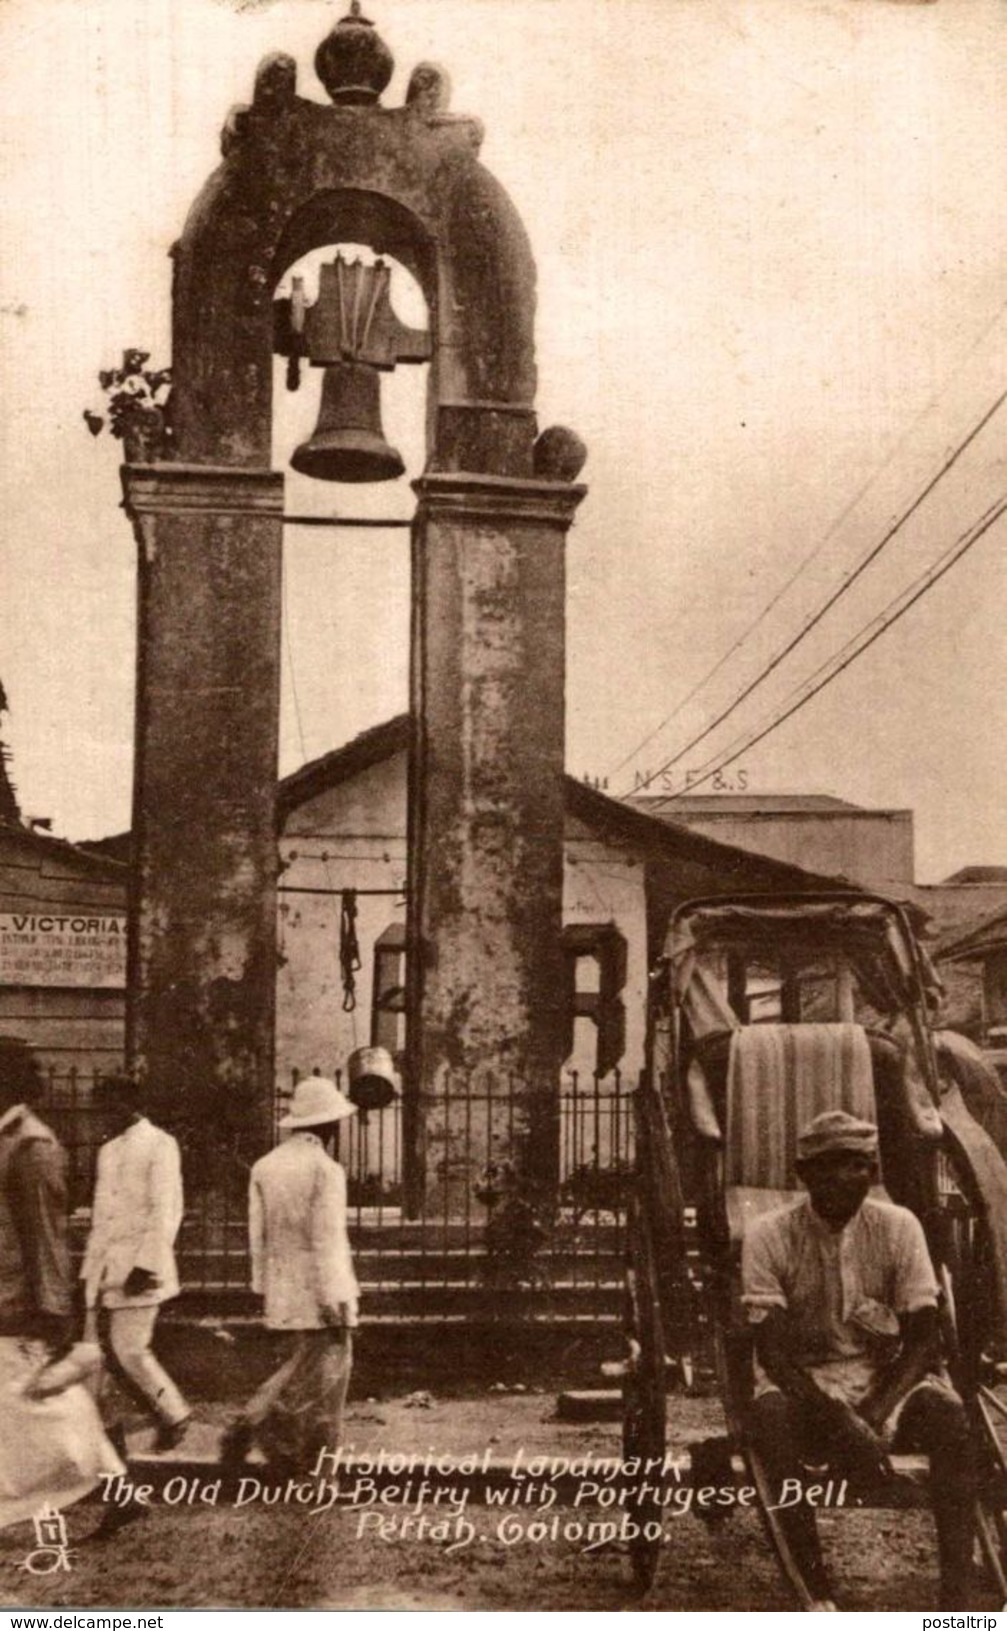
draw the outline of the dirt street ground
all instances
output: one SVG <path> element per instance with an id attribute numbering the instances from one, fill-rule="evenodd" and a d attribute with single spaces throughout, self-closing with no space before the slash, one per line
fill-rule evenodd
<path id="1" fill-rule="evenodd" d="M 378 1534 L 361 1509 L 314 1512 L 294 1505 L 265 1506 L 253 1500 L 244 1507 L 156 1504 L 148 1517 L 101 1545 L 79 1544 L 102 1514 L 92 1503 L 68 1514 L 72 1551 L 69 1570 L 34 1576 L 22 1566 L 33 1541 L 29 1525 L 0 1536 L 0 1598 L 10 1606 L 237 1607 L 506 1609 L 620 1608 L 634 1605 L 626 1554 L 619 1544 L 588 1550 L 565 1527 L 601 1517 L 598 1511 L 466 1508 L 473 1534 Z M 348 1413 L 347 1438 L 357 1453 L 379 1448 L 422 1456 L 431 1449 L 457 1457 L 489 1447 L 495 1459 L 508 1459 L 520 1448 L 532 1455 L 605 1457 L 619 1453 L 616 1424 L 566 1424 L 555 1420 L 553 1395 L 526 1393 L 422 1402 L 422 1396 L 355 1403 Z M 746 1511 L 713 1530 L 691 1515 L 667 1517 L 662 1564 L 655 1587 L 643 1606 L 649 1609 L 786 1609 L 791 1606 L 754 1514 Z M 846 1609 L 925 1609 L 935 1602 L 935 1556 L 928 1514 L 839 1511 L 822 1515 L 823 1532 Z M 671 1450 L 684 1453 L 689 1441 L 717 1433 L 722 1427 L 716 1400 L 671 1399 Z M 186 1453 L 213 1454 L 213 1423 L 201 1425 Z M 548 1533 L 540 1538 L 528 1525 L 545 1522 Z M 212 1482 L 213 1466 L 208 1459 L 202 1483 Z M 220 1426 L 227 1410 L 210 1410 Z"/>

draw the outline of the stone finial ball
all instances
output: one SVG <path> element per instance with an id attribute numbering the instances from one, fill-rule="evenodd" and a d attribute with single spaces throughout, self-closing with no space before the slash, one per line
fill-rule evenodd
<path id="1" fill-rule="evenodd" d="M 316 52 L 315 69 L 331 100 L 339 106 L 357 106 L 375 104 L 392 77 L 394 59 L 370 20 L 361 15 L 360 0 L 352 0 L 350 12 L 336 24 Z"/>
<path id="2" fill-rule="evenodd" d="M 582 470 L 587 457 L 587 446 L 573 430 L 563 426 L 553 426 L 544 430 L 538 437 L 534 445 L 533 456 L 534 475 L 546 480 L 574 482 Z"/>
<path id="3" fill-rule="evenodd" d="M 413 71 L 409 82 L 405 104 L 425 117 L 430 117 L 446 111 L 450 100 L 451 81 L 446 71 L 440 64 L 429 62 L 420 62 Z"/>
<path id="4" fill-rule="evenodd" d="M 277 52 L 269 54 L 260 63 L 255 78 L 254 101 L 258 109 L 264 105 L 280 107 L 293 101 L 296 93 L 297 73 L 296 61 L 289 55 Z"/>

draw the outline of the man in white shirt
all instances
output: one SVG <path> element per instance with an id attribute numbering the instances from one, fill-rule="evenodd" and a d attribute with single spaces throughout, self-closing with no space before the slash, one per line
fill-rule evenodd
<path id="1" fill-rule="evenodd" d="M 351 1332 L 357 1322 L 358 1285 L 353 1270 L 347 1228 L 346 1174 L 327 1151 L 339 1122 L 355 1113 L 355 1107 L 331 1081 L 313 1076 L 298 1082 L 289 1113 L 279 1124 L 291 1136 L 254 1165 L 250 1180 L 249 1219 L 252 1290 L 263 1296 L 266 1326 L 291 1335 L 283 1364 L 257 1392 L 222 1440 L 221 1453 L 224 1464 L 239 1464 L 255 1442 L 275 1468 L 304 1473 L 315 1465 L 320 1449 L 337 1449 L 342 1437 L 342 1415 L 351 1369 Z"/>
<path id="2" fill-rule="evenodd" d="M 155 1449 L 165 1452 L 179 1444 L 191 1415 L 188 1403 L 151 1350 L 159 1305 L 178 1294 L 179 1285 L 174 1246 L 184 1209 L 178 1142 L 141 1113 L 139 1086 L 129 1077 L 116 1075 L 95 1085 L 95 1103 L 111 1135 L 99 1150 L 91 1229 L 81 1270 L 90 1325 L 100 1308 L 107 1316 L 106 1338 L 109 1350 L 129 1382 L 147 1404 L 158 1425 Z"/>
<path id="3" fill-rule="evenodd" d="M 942 1607 L 967 1607 L 972 1548 L 975 1470 L 966 1414 L 943 1369 L 937 1314 L 938 1288 L 921 1224 L 912 1212 L 868 1195 L 877 1178 L 878 1134 L 874 1125 L 835 1109 L 817 1116 L 799 1135 L 797 1169 L 808 1195 L 753 1221 L 743 1239 L 742 1290 L 755 1341 L 755 1391 L 750 1432 L 772 1481 L 781 1490 L 800 1486 L 802 1463 L 829 1462 L 839 1473 L 870 1480 L 890 1474 L 888 1450 L 897 1444 L 928 1454 L 940 1561 Z M 813 1508 L 798 1501 L 777 1512 L 794 1554 L 821 1607 L 835 1607 L 820 1551 Z"/>

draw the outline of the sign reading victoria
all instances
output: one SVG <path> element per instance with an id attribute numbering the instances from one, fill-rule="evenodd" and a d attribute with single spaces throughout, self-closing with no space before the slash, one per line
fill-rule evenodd
<path id="1" fill-rule="evenodd" d="M 61 911 L 54 913 L 0 913 L 0 985 L 120 988 L 125 986 L 126 962 L 126 917 L 119 915 L 99 915 Z"/>

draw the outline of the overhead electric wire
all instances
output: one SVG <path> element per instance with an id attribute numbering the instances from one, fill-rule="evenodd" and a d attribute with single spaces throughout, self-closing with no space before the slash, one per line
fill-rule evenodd
<path id="1" fill-rule="evenodd" d="M 1007 399 L 1006 388 L 985 412 L 915 498 L 851 572 L 847 574 L 813 615 L 803 623 L 798 631 L 722 711 L 681 749 L 637 786 L 643 789 L 673 766 L 724 722 L 779 666 L 806 638 L 877 558 L 983 430 Z"/>
<path id="2" fill-rule="evenodd" d="M 779 666 L 808 636 L 882 552 L 973 442 L 1007 399 L 1006 388 L 985 412 L 914 499 L 852 570 L 842 580 L 813 615 L 803 623 L 798 631 L 716 717 L 674 755 L 640 783 L 637 790 L 649 786 L 658 776 L 670 769 L 725 721 Z"/>
<path id="3" fill-rule="evenodd" d="M 923 572 L 896 593 L 882 609 L 865 623 L 840 649 L 827 659 L 803 682 L 790 692 L 791 697 L 816 682 L 818 678 L 836 665 L 871 631 L 877 629 L 881 632 L 901 615 L 903 601 L 909 600 L 906 609 L 919 598 L 918 590 L 922 593 L 934 583 L 1002 515 L 1007 498 L 1007 493 L 993 504 L 975 521 Z M 889 618 L 893 608 L 900 608 Z"/>
<path id="4" fill-rule="evenodd" d="M 896 622 L 971 548 L 1007 509 L 1007 495 L 991 506 L 933 565 L 890 600 L 885 608 L 865 625 L 836 653 L 789 693 L 783 711 L 777 710 L 768 724 L 742 733 L 725 749 L 711 756 L 689 780 L 688 786 L 665 796 L 664 803 L 684 796 L 696 786 L 716 775 L 790 717 L 823 689 Z M 786 706 L 792 697 L 797 699 L 792 706 Z"/>
<path id="5" fill-rule="evenodd" d="M 903 432 L 879 466 L 873 471 L 829 527 L 823 537 L 803 559 L 768 603 L 722 656 L 676 705 L 671 712 L 630 751 L 608 774 L 615 776 L 677 717 L 743 646 L 784 597 L 795 582 L 818 557 L 925 418 L 932 412 L 946 390 L 946 382 Z M 840 586 L 835 595 L 789 646 L 773 661 L 731 705 L 729 709 L 682 749 L 681 753 L 639 784 L 645 787 L 715 729 L 806 636 L 896 534 L 983 428 L 1007 396 L 1006 391 L 982 419 L 942 469 L 875 548 Z M 954 373 L 958 372 L 986 340 L 1007 309 L 1005 301 L 956 365 Z"/>
<path id="6" fill-rule="evenodd" d="M 788 720 L 842 673 L 910 610 L 974 545 L 1007 510 L 1006 494 L 998 500 L 924 573 L 896 595 L 880 613 L 860 630 L 844 647 L 789 694 L 796 699 L 772 717 L 765 725 L 743 734 L 719 755 L 712 756 L 689 781 L 688 786 L 664 796 L 662 803 L 669 803 L 684 796 L 719 773 Z"/>
<path id="7" fill-rule="evenodd" d="M 297 686 L 293 652 L 287 573 L 281 569 L 281 617 L 284 633 L 291 694 L 293 703 L 295 720 L 302 754 L 302 762 L 306 763 L 308 759 L 304 729 Z"/>
<path id="8" fill-rule="evenodd" d="M 776 607 L 797 580 L 819 555 L 890 463 L 909 436 L 930 409 L 929 404 L 890 451 L 887 457 L 868 477 L 841 512 L 830 525 L 817 545 L 802 561 L 773 597 L 731 646 L 677 704 L 669 714 L 609 772 L 609 776 L 616 775 L 670 724 L 724 667 Z"/>

